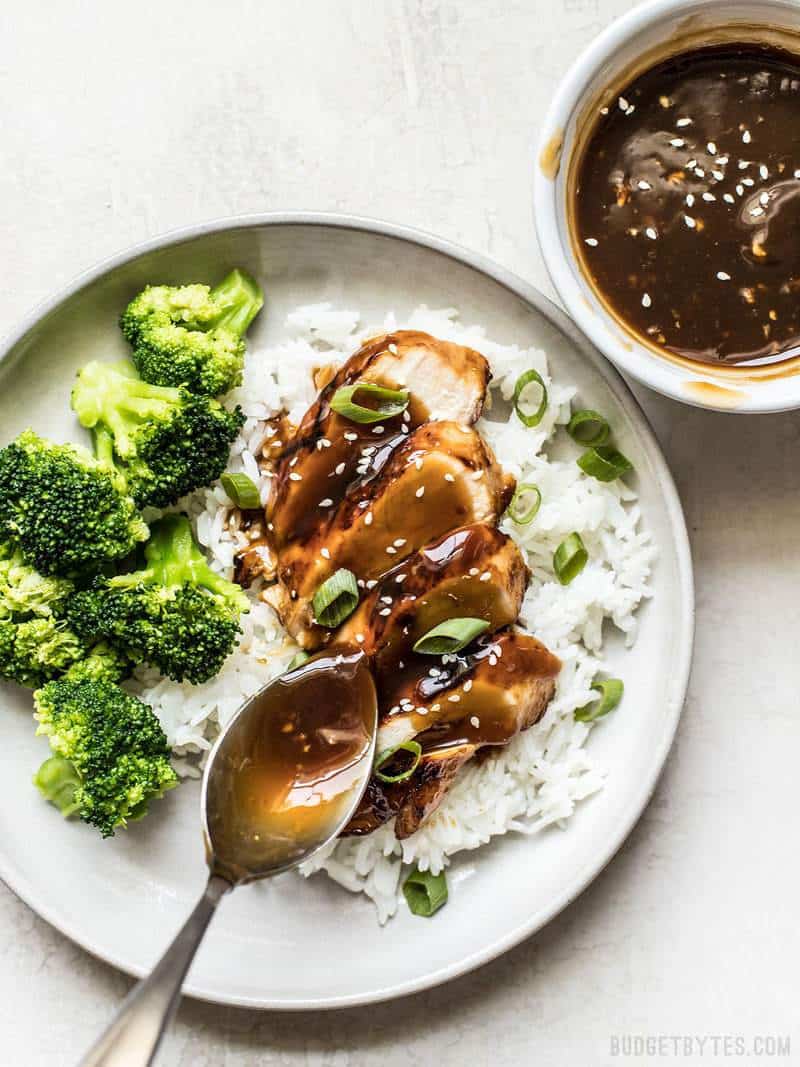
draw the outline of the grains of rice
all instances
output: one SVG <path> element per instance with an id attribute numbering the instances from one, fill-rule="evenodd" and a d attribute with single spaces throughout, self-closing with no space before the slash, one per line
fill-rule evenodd
<path id="1" fill-rule="evenodd" d="M 571 459 L 549 458 L 546 448 L 562 438 L 575 388 L 551 377 L 545 352 L 487 339 L 482 326 L 462 326 L 454 309 L 433 310 L 421 305 L 401 324 L 481 350 L 491 364 L 493 396 L 507 403 L 523 370 L 537 369 L 548 389 L 549 405 L 539 426 L 528 428 L 512 415 L 505 421 L 480 420 L 478 426 L 501 462 L 520 482 L 534 482 L 543 494 L 540 510 L 530 526 L 517 526 L 506 517 L 501 528 L 518 542 L 534 575 L 524 598 L 520 621 L 562 658 L 563 666 L 554 698 L 544 718 L 489 760 L 471 764 L 461 773 L 438 811 L 411 837 L 398 842 L 391 823 L 365 837 L 340 840 L 303 867 L 305 876 L 322 869 L 343 887 L 373 899 L 381 923 L 397 911 L 402 864 L 416 864 L 423 870 L 440 871 L 454 854 L 486 844 L 492 837 L 510 832 L 533 835 L 548 827 L 565 825 L 579 801 L 602 788 L 604 773 L 585 745 L 593 725 L 574 721 L 573 711 L 595 697 L 590 687 L 596 673 L 602 669 L 603 625 L 607 619 L 632 643 L 636 633 L 635 610 L 650 593 L 649 578 L 656 550 L 643 528 L 634 490 L 621 481 L 604 484 L 586 476 Z M 271 347 L 247 352 L 242 384 L 225 401 L 240 405 L 247 419 L 232 449 L 229 471 L 244 472 L 257 484 L 262 502 L 269 496 L 269 476 L 260 472 L 257 457 L 272 431 L 265 421 L 282 409 L 296 423 L 315 396 L 312 371 L 321 364 L 338 365 L 377 327 L 362 328 L 358 312 L 320 304 L 296 308 L 287 318 L 286 339 Z M 180 774 L 198 776 L 205 751 L 245 698 L 285 670 L 298 648 L 284 632 L 257 584 L 248 591 L 251 612 L 243 618 L 243 639 L 216 678 L 201 686 L 173 683 L 148 667 L 140 668 L 128 686 L 153 706 L 174 749 Z M 219 484 L 183 499 L 179 507 L 189 514 L 214 569 L 230 578 L 241 535 L 228 527 L 229 500 Z M 579 532 L 590 555 L 586 567 L 568 587 L 557 583 L 551 562 L 557 545 L 572 531 Z M 391 312 L 382 325 L 389 332 L 399 327 Z"/>

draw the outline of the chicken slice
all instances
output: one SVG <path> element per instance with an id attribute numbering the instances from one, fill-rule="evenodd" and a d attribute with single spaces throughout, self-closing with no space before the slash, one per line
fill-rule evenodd
<path id="1" fill-rule="evenodd" d="M 394 695 L 398 702 L 383 715 L 376 749 L 380 753 L 414 737 L 423 748 L 421 760 L 413 775 L 403 783 L 385 784 L 374 779 L 345 833 L 365 834 L 397 815 L 395 831 L 399 839 L 409 836 L 438 807 L 461 767 L 482 747 L 506 744 L 515 736 L 541 719 L 554 693 L 561 662 L 542 643 L 530 636 L 507 630 L 490 638 L 481 638 L 478 651 L 467 657 L 446 657 L 446 664 L 438 657 L 419 657 L 411 668 L 401 673 Z M 439 661 L 435 676 L 421 663 L 422 659 Z"/>
<path id="2" fill-rule="evenodd" d="M 338 371 L 306 413 L 291 440 L 287 441 L 276 465 L 268 511 L 274 542 L 278 548 L 297 538 L 305 539 L 317 521 L 340 502 L 365 456 L 365 451 L 390 439 L 396 448 L 408 431 L 428 420 L 448 420 L 470 425 L 476 421 L 482 409 L 490 376 L 487 361 L 477 351 L 418 332 L 405 330 L 370 338 Z M 330 402 L 339 387 L 363 380 L 390 388 L 405 388 L 411 393 L 409 407 L 404 414 L 383 420 L 379 426 L 351 422 L 331 410 Z"/>
<path id="3" fill-rule="evenodd" d="M 314 532 L 305 542 L 293 541 L 280 552 L 278 571 L 279 582 L 269 597 L 287 630 L 306 648 L 319 647 L 327 633 L 314 625 L 311 603 L 315 590 L 340 567 L 352 571 L 364 585 L 380 579 L 388 567 L 412 555 L 429 542 L 462 525 L 474 523 L 494 524 L 509 502 L 514 488 L 514 479 L 505 474 L 479 433 L 454 422 L 440 421 L 423 424 L 387 454 L 375 453 L 370 469 L 355 483 L 327 521 L 318 518 Z"/>
<path id="4" fill-rule="evenodd" d="M 383 679 L 392 677 L 399 663 L 410 656 L 416 641 L 445 620 L 462 616 L 487 620 L 491 632 L 514 623 L 519 615 L 529 572 L 515 542 L 493 526 L 474 524 L 449 532 L 386 572 L 336 634 L 337 641 L 357 643 L 373 662 L 373 670 L 380 693 Z"/>

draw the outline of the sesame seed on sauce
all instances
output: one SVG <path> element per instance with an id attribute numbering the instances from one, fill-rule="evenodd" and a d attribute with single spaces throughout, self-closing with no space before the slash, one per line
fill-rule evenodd
<path id="1" fill-rule="evenodd" d="M 344 472 L 346 465 L 344 462 L 340 462 L 340 463 L 336 465 L 335 470 L 336 475 L 340 475 Z"/>
<path id="2" fill-rule="evenodd" d="M 480 726 L 480 720 L 476 715 L 471 716 L 469 721 L 473 728 L 478 729 Z"/>
<path id="3" fill-rule="evenodd" d="M 449 473 L 445 473 L 444 478 L 445 481 L 452 483 L 456 480 L 453 474 L 448 472 Z"/>
<path id="4" fill-rule="evenodd" d="M 597 239 L 593 237 L 588 237 L 584 239 L 586 244 L 591 247 L 597 247 L 598 243 Z"/>
<path id="5" fill-rule="evenodd" d="M 400 573 L 402 574 L 398 574 L 395 578 L 395 582 L 399 584 L 400 584 L 405 580 L 407 576 L 405 573 Z"/>
<path id="6" fill-rule="evenodd" d="M 425 486 L 421 486 L 416 490 L 415 495 L 418 499 L 423 497 L 425 492 Z"/>
<path id="7" fill-rule="evenodd" d="M 480 576 L 480 582 L 488 582 L 491 578 L 491 571 L 484 571 Z"/>
<path id="8" fill-rule="evenodd" d="M 464 683 L 463 688 L 464 693 L 468 693 L 473 687 L 473 682 L 471 678 Z"/>
<path id="9" fill-rule="evenodd" d="M 453 694 L 448 697 L 448 701 L 453 703 L 457 703 L 460 702 L 461 697 L 457 694 Z"/>
<path id="10" fill-rule="evenodd" d="M 398 538 L 393 542 L 395 547 L 403 547 L 406 543 L 406 539 L 402 538 Z"/>
<path id="11" fill-rule="evenodd" d="M 398 355 L 398 349 L 396 343 L 390 342 L 387 347 L 389 352 L 394 355 Z"/>
<path id="12" fill-rule="evenodd" d="M 353 442 L 358 440 L 358 434 L 348 431 L 344 433 L 344 437 L 348 442 Z"/>
<path id="13" fill-rule="evenodd" d="M 329 550 L 327 547 L 323 547 L 320 553 L 323 558 L 330 561 L 331 555 Z"/>
<path id="14" fill-rule="evenodd" d="M 296 472 L 292 471 L 289 475 L 290 480 L 298 482 L 302 480 L 302 475 Z"/>
<path id="15" fill-rule="evenodd" d="M 364 522 L 366 526 L 370 526 L 373 522 L 373 513 L 369 512 L 365 515 Z"/>
<path id="16" fill-rule="evenodd" d="M 332 506 L 334 502 L 331 498 L 325 498 L 319 502 L 319 507 L 326 508 Z"/>
<path id="17" fill-rule="evenodd" d="M 383 617 L 389 616 L 391 613 L 391 609 L 387 607 L 382 609 L 381 609 L 378 614 Z"/>
<path id="18" fill-rule="evenodd" d="M 731 275 L 725 271 L 719 270 L 716 275 L 717 279 L 723 281 L 727 281 L 731 280 Z"/>
<path id="19" fill-rule="evenodd" d="M 645 292 L 642 296 L 641 300 L 642 306 L 646 308 L 650 308 L 652 304 L 652 299 L 649 294 Z"/>

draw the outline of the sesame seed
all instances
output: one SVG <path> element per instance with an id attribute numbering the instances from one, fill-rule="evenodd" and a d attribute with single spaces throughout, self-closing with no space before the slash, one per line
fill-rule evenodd
<path id="1" fill-rule="evenodd" d="M 420 486 L 416 491 L 415 495 L 418 499 L 423 497 L 425 492 L 425 488 L 424 486 Z"/>
<path id="2" fill-rule="evenodd" d="M 351 442 L 358 440 L 358 434 L 351 432 L 344 432 L 344 438 Z"/>
<path id="3" fill-rule="evenodd" d="M 397 547 L 401 547 L 405 545 L 406 543 L 406 539 L 402 538 L 397 538 L 399 539 L 395 539 L 394 544 Z"/>
<path id="4" fill-rule="evenodd" d="M 680 138 L 672 138 L 669 142 L 670 146 L 678 148 L 685 147 L 685 141 Z"/>
<path id="5" fill-rule="evenodd" d="M 328 448 L 331 447 L 331 441 L 324 437 L 320 439 L 322 442 L 324 448 Z"/>
<path id="6" fill-rule="evenodd" d="M 385 431 L 385 427 L 381 425 L 372 428 L 372 433 L 376 435 L 382 435 Z"/>
<path id="7" fill-rule="evenodd" d="M 759 200 L 762 206 L 768 206 L 769 202 L 769 196 L 766 192 L 762 192 L 759 197 Z"/>
<path id="8" fill-rule="evenodd" d="M 389 343 L 387 347 L 390 353 L 397 355 L 398 353 L 397 345 L 394 343 Z"/>
<path id="9" fill-rule="evenodd" d="M 369 506 L 369 500 L 364 500 L 359 502 L 358 506 L 361 510 Z"/>
<path id="10" fill-rule="evenodd" d="M 479 581 L 484 582 L 491 580 L 491 571 L 484 571 L 481 575 Z"/>
<path id="11" fill-rule="evenodd" d="M 472 567 L 469 572 L 469 575 L 473 577 L 478 575 L 479 573 L 479 568 Z"/>
<path id="12" fill-rule="evenodd" d="M 716 143 L 712 142 L 708 142 L 706 147 L 709 154 L 716 155 L 717 151 Z"/>
<path id="13" fill-rule="evenodd" d="M 639 189 L 644 190 L 648 190 L 652 189 L 652 185 L 647 181 L 643 179 L 640 179 L 637 184 Z"/>
<path id="14" fill-rule="evenodd" d="M 299 456 L 295 456 L 290 462 L 289 467 L 294 467 L 298 461 Z"/>
<path id="15" fill-rule="evenodd" d="M 685 202 L 688 207 L 693 207 L 695 200 L 694 194 L 690 193 L 685 196 Z"/>
<path id="16" fill-rule="evenodd" d="M 723 281 L 727 281 L 731 280 L 731 275 L 724 271 L 718 271 L 716 275 L 717 279 Z"/>
<path id="17" fill-rule="evenodd" d="M 742 134 L 742 139 L 741 137 L 743 143 L 747 144 L 751 143 L 751 135 L 749 130 L 744 130 Z"/>
<path id="18" fill-rule="evenodd" d="M 416 708 L 416 712 L 421 715 L 427 715 L 428 713 L 428 708 L 423 706 L 419 706 Z"/>
<path id="19" fill-rule="evenodd" d="M 444 480 L 451 483 L 455 481 L 455 479 L 454 475 L 450 473 L 446 473 L 444 476 Z"/>
<path id="20" fill-rule="evenodd" d="M 333 502 L 332 498 L 325 498 L 319 502 L 319 507 L 323 508 L 332 506 Z"/>
<path id="21" fill-rule="evenodd" d="M 747 177 L 742 180 L 742 184 L 748 187 L 754 186 L 755 182 L 752 178 Z"/>
<path id="22" fill-rule="evenodd" d="M 356 634 L 356 641 L 359 643 L 364 643 L 365 639 L 365 635 L 363 633 L 360 633 Z"/>
<path id="23" fill-rule="evenodd" d="M 760 216 L 764 214 L 764 210 L 762 207 L 757 205 L 757 206 L 753 207 L 749 209 L 749 214 L 754 217 Z"/>
<path id="24" fill-rule="evenodd" d="M 744 193 L 744 186 L 740 183 L 738 184 L 737 184 L 735 188 L 737 195 L 742 196 Z"/>
<path id="25" fill-rule="evenodd" d="M 289 479 L 293 481 L 301 481 L 303 476 L 295 472 L 291 472 L 289 475 Z"/>
<path id="26" fill-rule="evenodd" d="M 327 560 L 331 558 L 329 549 L 326 547 L 321 548 L 321 556 Z"/>
<path id="27" fill-rule="evenodd" d="M 677 127 L 682 128 L 688 126 L 692 124 L 692 119 L 689 117 L 682 117 L 677 119 L 676 124 Z"/>
<path id="28" fill-rule="evenodd" d="M 793 177 L 796 179 L 800 179 L 800 169 L 798 169 L 793 172 Z"/>
<path id="29" fill-rule="evenodd" d="M 473 727 L 477 729 L 480 725 L 480 721 L 478 717 L 474 715 L 470 717 L 470 723 Z"/>
<path id="30" fill-rule="evenodd" d="M 407 423 L 410 422 L 411 416 L 409 411 L 405 410 L 403 413 L 403 421 Z"/>
<path id="31" fill-rule="evenodd" d="M 610 109 L 606 106 L 604 106 L 600 108 L 600 114 L 603 115 L 608 115 Z"/>
<path id="32" fill-rule="evenodd" d="M 596 247 L 598 244 L 598 239 L 591 237 L 585 239 L 585 243 L 591 247 Z"/>
<path id="33" fill-rule="evenodd" d="M 489 656 L 489 662 L 490 666 L 494 666 L 498 663 L 497 656 L 493 654 Z"/>
<path id="34" fill-rule="evenodd" d="M 729 161 L 729 157 L 726 155 L 716 157 L 718 165 L 722 166 L 726 165 Z"/>
<path id="35" fill-rule="evenodd" d="M 691 229 L 696 229 L 696 220 L 692 217 L 684 214 L 684 221 L 687 227 Z"/>
<path id="36" fill-rule="evenodd" d="M 398 574 L 395 578 L 395 582 L 399 584 L 403 582 L 407 576 L 405 573 L 401 573 L 403 574 Z"/>
<path id="37" fill-rule="evenodd" d="M 454 703 L 460 702 L 460 696 L 457 694 L 453 694 L 448 697 L 448 701 Z"/>
<path id="38" fill-rule="evenodd" d="M 335 468 L 335 474 L 340 475 L 344 472 L 346 464 L 344 462 L 340 462 Z"/>
<path id="39" fill-rule="evenodd" d="M 419 458 L 415 460 L 415 466 L 417 470 L 421 470 L 423 466 L 423 459 Z"/>
<path id="40" fill-rule="evenodd" d="M 735 199 L 731 194 L 727 192 L 723 194 L 723 200 L 731 204 L 735 203 Z"/>
<path id="41" fill-rule="evenodd" d="M 738 170 L 745 170 L 751 165 L 751 161 L 745 160 L 738 160 Z"/>
<path id="42" fill-rule="evenodd" d="M 628 101 L 621 95 L 618 100 L 618 105 L 619 109 L 623 111 L 627 111 L 630 105 Z"/>
<path id="43" fill-rule="evenodd" d="M 699 167 L 695 167 L 694 170 L 695 175 L 699 178 L 705 177 L 705 171 Z"/>
<path id="44" fill-rule="evenodd" d="M 716 196 L 712 193 L 707 191 L 702 194 L 703 201 L 712 202 L 716 201 Z"/>
<path id="45" fill-rule="evenodd" d="M 762 180 L 766 180 L 769 176 L 769 171 L 766 165 L 762 164 L 759 167 L 759 173 Z"/>
<path id="46" fill-rule="evenodd" d="M 364 523 L 368 526 L 372 524 L 373 520 L 373 513 L 369 512 L 365 515 Z"/>
<path id="47" fill-rule="evenodd" d="M 652 240 L 656 240 L 658 235 L 656 229 L 652 227 L 646 227 L 645 233 L 648 238 Z"/>
<path id="48" fill-rule="evenodd" d="M 647 308 L 651 307 L 652 303 L 652 299 L 648 293 L 644 293 L 641 299 L 641 303 L 643 307 Z"/>
<path id="49" fill-rule="evenodd" d="M 712 170 L 712 176 L 718 181 L 722 181 L 725 176 L 723 172 L 719 170 Z"/>
<path id="50" fill-rule="evenodd" d="M 688 161 L 687 160 L 686 167 L 689 169 L 693 169 L 696 165 L 697 160 L 693 158 Z"/>
<path id="51" fill-rule="evenodd" d="M 382 596 L 380 599 L 382 603 L 390 605 L 393 603 L 392 597 L 390 596 Z"/>
<path id="52" fill-rule="evenodd" d="M 372 579 L 374 580 L 369 580 L 366 582 L 366 586 L 367 590 L 371 590 L 375 587 L 377 583 L 377 579 Z"/>
<path id="53" fill-rule="evenodd" d="M 394 546 L 390 545 L 385 548 L 386 553 L 392 555 L 396 554 L 397 550 Z"/>
<path id="54" fill-rule="evenodd" d="M 438 703 L 436 703 L 431 706 L 431 710 L 435 712 L 440 710 L 442 706 Z"/>
<path id="55" fill-rule="evenodd" d="M 472 689 L 473 685 L 473 680 L 469 679 L 464 683 L 463 688 L 463 692 L 467 693 Z"/>
<path id="56" fill-rule="evenodd" d="M 401 432 L 406 436 L 409 432 L 408 426 L 404 424 L 404 425 L 401 426 Z"/>
<path id="57" fill-rule="evenodd" d="M 387 607 L 385 608 L 384 608 L 379 611 L 379 615 L 385 617 L 391 614 L 391 609 Z"/>

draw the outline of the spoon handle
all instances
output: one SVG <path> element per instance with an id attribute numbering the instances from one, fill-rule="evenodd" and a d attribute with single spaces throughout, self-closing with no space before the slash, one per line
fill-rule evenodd
<path id="1" fill-rule="evenodd" d="M 211 875 L 203 894 L 189 917 L 150 975 L 139 982 L 126 997 L 113 1021 L 81 1062 L 80 1067 L 145 1067 L 152 1063 L 162 1037 L 177 1007 L 183 981 L 220 899 L 232 887 L 229 882 L 215 875 Z"/>

